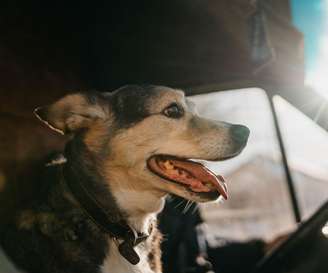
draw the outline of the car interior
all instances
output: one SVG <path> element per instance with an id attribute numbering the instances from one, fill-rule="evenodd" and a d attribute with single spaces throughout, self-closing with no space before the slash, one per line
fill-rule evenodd
<path id="1" fill-rule="evenodd" d="M 47 105 L 71 91 L 90 90 L 109 92 L 125 84 L 157 84 L 182 89 L 195 106 L 200 116 L 245 125 L 251 130 L 247 147 L 240 156 L 226 161 L 206 163 L 224 176 L 229 187 L 229 201 L 208 203 L 197 206 L 203 222 L 201 226 L 208 249 L 222 248 L 233 243 L 247 243 L 256 240 L 270 243 L 283 236 L 283 240 L 271 247 L 248 268 L 234 273 L 328 273 L 328 133 L 328 49 L 328 2 L 324 0 L 233 0 L 107 1 L 91 2 L 59 1 L 51 2 L 34 0 L 29 2 L 9 1 L 0 12 L 0 75 L 0 272 L 16 273 L 21 272 L 1 248 L 1 222 L 5 223 L 16 194 L 29 188 L 29 179 L 37 170 L 35 163 L 44 158 L 51 151 L 60 151 L 67 139 L 45 129 L 33 116 L 33 110 L 40 105 Z M 182 200 L 179 206 L 192 213 L 194 206 Z M 189 268 L 177 273 L 208 272 Z M 236 263 L 232 255 L 227 263 Z"/>

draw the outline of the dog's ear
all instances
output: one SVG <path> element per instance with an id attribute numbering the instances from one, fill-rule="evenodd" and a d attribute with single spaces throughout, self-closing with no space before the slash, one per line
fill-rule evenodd
<path id="1" fill-rule="evenodd" d="M 49 106 L 39 107 L 34 110 L 34 114 L 43 122 L 52 129 L 62 134 L 73 133 L 83 128 L 88 128 L 92 122 L 98 119 L 106 119 L 107 114 L 106 105 L 103 100 L 104 100 L 100 93 L 85 94 L 83 93 L 77 93 L 73 94 L 67 95 Z"/>

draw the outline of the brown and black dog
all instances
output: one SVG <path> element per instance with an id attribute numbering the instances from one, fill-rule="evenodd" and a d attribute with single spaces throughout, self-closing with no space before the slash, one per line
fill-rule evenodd
<path id="1" fill-rule="evenodd" d="M 220 161 L 238 155 L 245 146 L 249 135 L 248 127 L 209 120 L 196 115 L 193 104 L 184 96 L 182 91 L 160 86 L 139 86 L 129 85 L 110 93 L 76 93 L 68 95 L 49 106 L 36 109 L 35 113 L 39 119 L 58 132 L 72 136 L 65 148 L 64 156 L 59 162 L 47 167 L 42 183 L 42 188 L 36 191 L 32 201 L 15 214 L 12 221 L 2 228 L 1 244 L 5 251 L 20 268 L 26 272 L 41 273 L 130 273 L 137 272 L 141 273 L 161 272 L 159 244 L 161 236 L 156 228 L 156 215 L 163 207 L 166 194 L 174 194 L 196 202 L 214 201 L 221 197 L 226 198 L 226 186 L 221 176 L 217 176 L 201 164 L 198 160 Z"/>

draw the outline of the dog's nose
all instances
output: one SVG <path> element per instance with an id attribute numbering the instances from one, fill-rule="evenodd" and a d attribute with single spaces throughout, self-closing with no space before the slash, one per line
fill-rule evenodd
<path id="1" fill-rule="evenodd" d="M 246 142 L 249 136 L 250 132 L 249 128 L 245 126 L 241 125 L 232 125 L 232 127 L 230 129 L 231 134 L 234 140 L 238 142 L 242 143 Z"/>

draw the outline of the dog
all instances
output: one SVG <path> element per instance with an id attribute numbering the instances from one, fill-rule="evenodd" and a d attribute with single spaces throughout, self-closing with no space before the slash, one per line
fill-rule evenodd
<path id="1" fill-rule="evenodd" d="M 74 93 L 67 95 L 50 105 L 36 109 L 35 114 L 44 123 L 52 129 L 70 138 L 61 157 L 46 168 L 40 189 L 22 207 L 13 217 L 13 221 L 3 228 L 1 242 L 3 249 L 24 272 L 43 273 L 161 273 L 160 248 L 161 235 L 156 226 L 156 215 L 162 210 L 167 194 L 173 194 L 195 202 L 206 202 L 228 197 L 226 185 L 221 175 L 216 175 L 202 164 L 199 160 L 218 161 L 227 159 L 238 155 L 246 145 L 250 130 L 245 126 L 210 120 L 198 116 L 193 103 L 186 98 L 183 91 L 161 86 L 151 86 L 128 85 L 109 93 Z"/>

